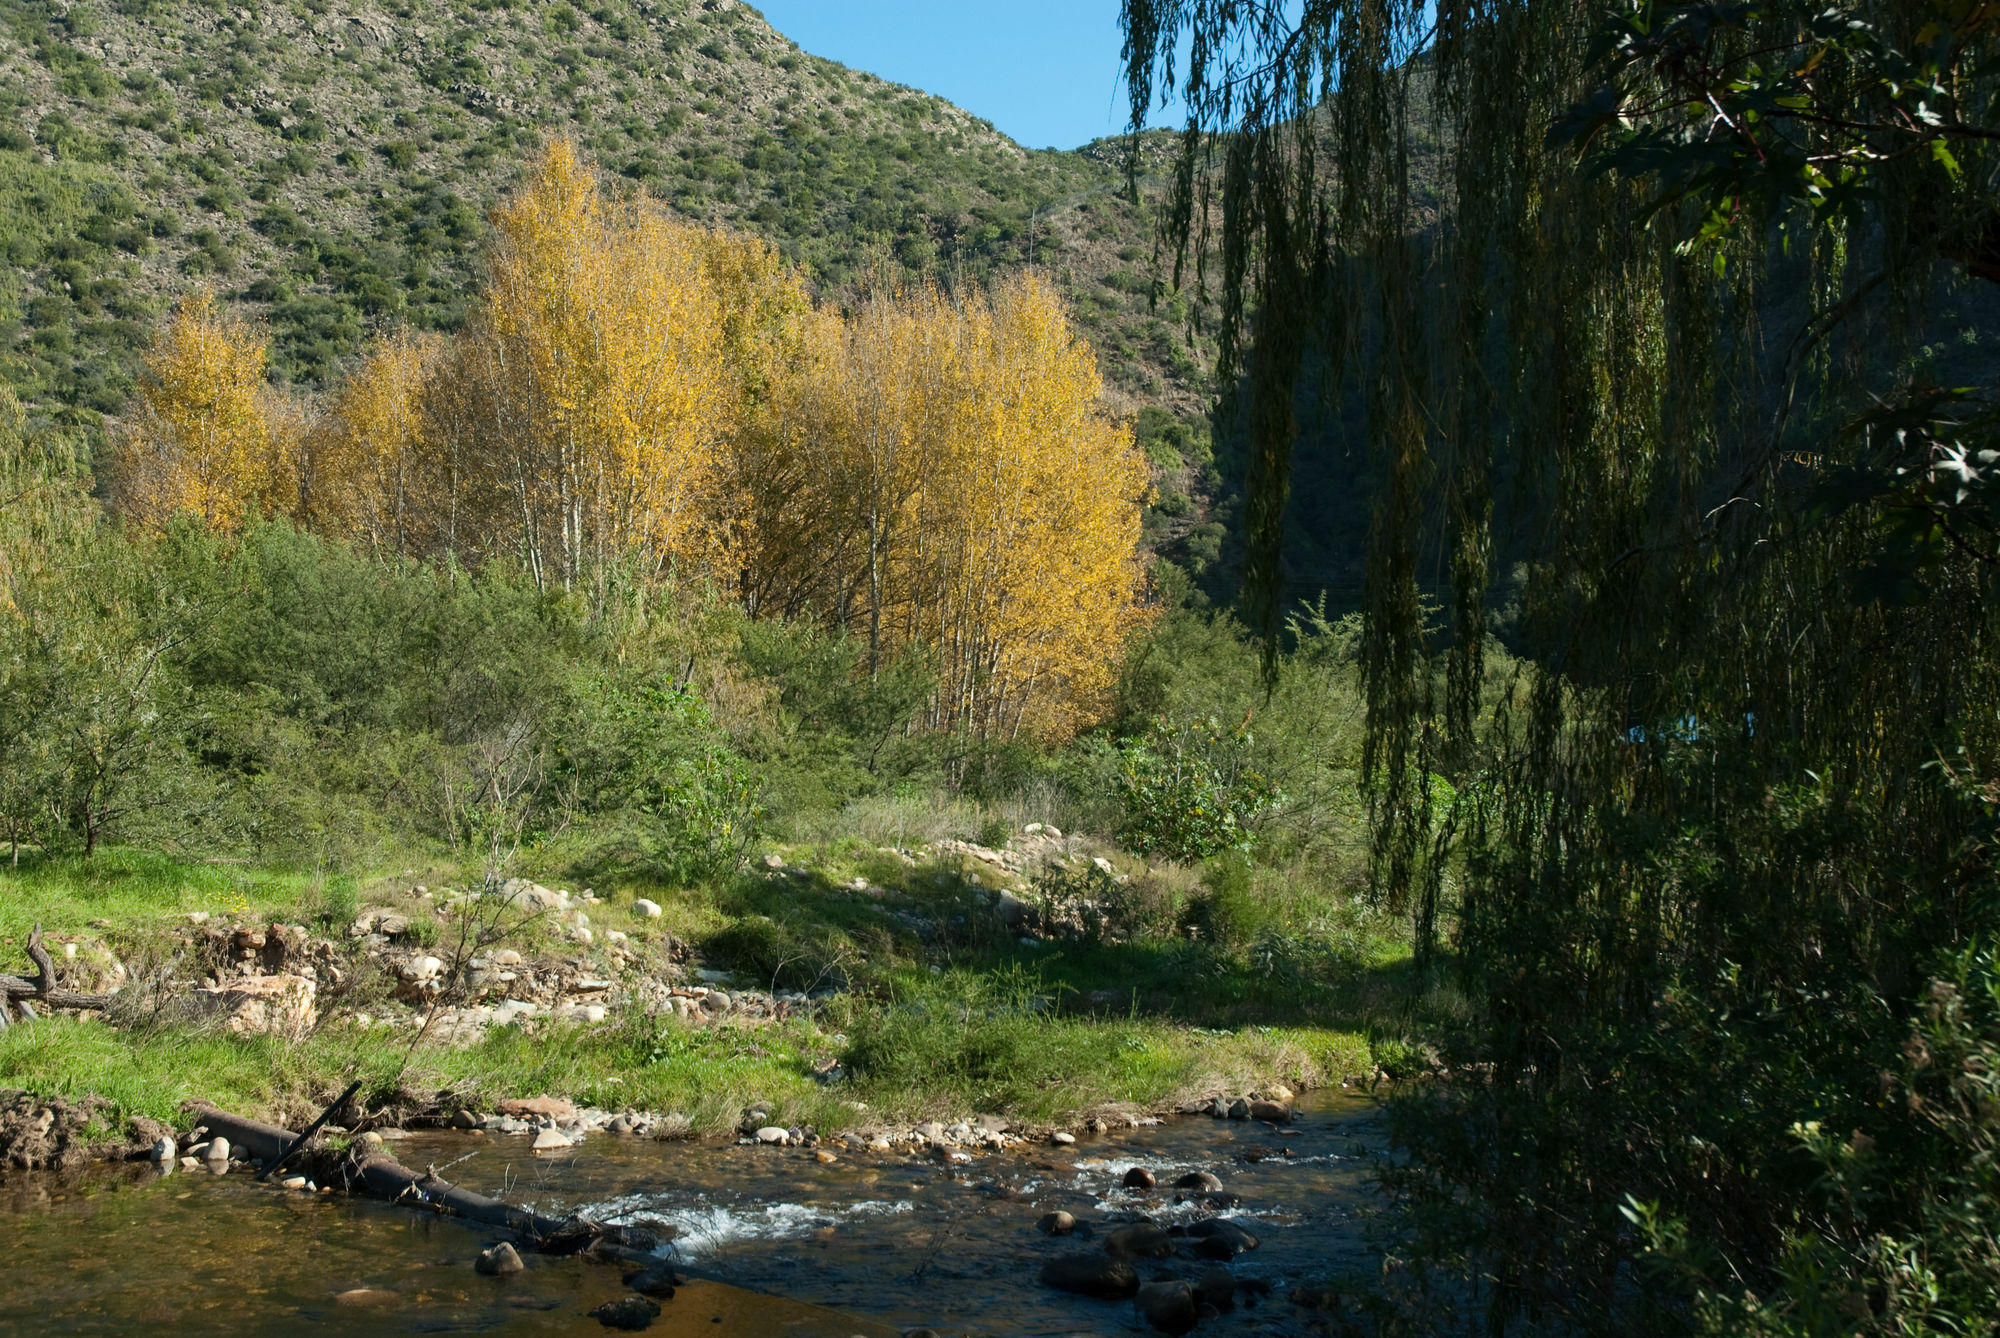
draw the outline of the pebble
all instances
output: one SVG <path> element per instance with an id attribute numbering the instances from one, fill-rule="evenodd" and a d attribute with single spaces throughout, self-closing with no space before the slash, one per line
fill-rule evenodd
<path id="1" fill-rule="evenodd" d="M 475 1270 L 482 1275 L 499 1276 L 520 1272 L 525 1269 L 525 1264 L 512 1243 L 500 1242 L 481 1252 L 475 1262 Z"/>

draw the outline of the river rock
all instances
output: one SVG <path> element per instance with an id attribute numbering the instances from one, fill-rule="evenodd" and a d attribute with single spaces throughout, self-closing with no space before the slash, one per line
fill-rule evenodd
<path id="1" fill-rule="evenodd" d="M 931 1121 L 917 1125 L 914 1132 L 927 1143 L 936 1146 L 941 1146 L 945 1140 L 946 1132 L 943 1125 L 935 1121 Z"/>
<path id="2" fill-rule="evenodd" d="M 231 1155 L 231 1145 L 226 1137 L 216 1136 L 210 1140 L 206 1147 L 204 1154 L 207 1160 L 227 1162 Z"/>
<path id="3" fill-rule="evenodd" d="M 634 1295 L 624 1297 L 602 1304 L 591 1313 L 604 1327 L 632 1331 L 647 1329 L 662 1312 L 661 1306 L 647 1297 Z"/>
<path id="4" fill-rule="evenodd" d="M 775 1145 L 784 1145 L 789 1137 L 788 1130 L 782 1127 L 771 1125 L 758 1128 L 754 1136 L 760 1144 Z"/>
<path id="5" fill-rule="evenodd" d="M 1292 1118 L 1292 1112 L 1289 1106 L 1278 1102 L 1266 1100 L 1254 1100 L 1249 1103 L 1249 1118 L 1270 1123 L 1288 1123 Z"/>
<path id="6" fill-rule="evenodd" d="M 481 1252 L 475 1262 L 475 1270 L 482 1275 L 501 1276 L 520 1272 L 525 1269 L 525 1264 L 512 1243 L 500 1242 Z"/>
<path id="7" fill-rule="evenodd" d="M 1173 1182 L 1176 1189 L 1194 1190 L 1209 1193 L 1222 1192 L 1223 1184 L 1219 1177 L 1207 1171 L 1193 1171 L 1180 1177 Z"/>
<path id="8" fill-rule="evenodd" d="M 1234 1219 L 1212 1218 L 1190 1224 L 1185 1229 L 1185 1235 L 1196 1242 L 1195 1251 L 1200 1258 L 1229 1259 L 1240 1253 L 1258 1248 L 1259 1238 Z"/>
<path id="9" fill-rule="evenodd" d="M 1051 1136 L 1052 1143 L 1063 1146 L 1069 1146 L 1076 1144 L 1076 1138 L 1073 1134 L 1062 1131 L 1056 1131 Z"/>
<path id="10" fill-rule="evenodd" d="M 1250 1116 L 1250 1106 L 1247 1100 L 1239 1097 L 1230 1102 L 1227 1109 L 1228 1118 L 1235 1120 L 1247 1120 Z"/>
<path id="11" fill-rule="evenodd" d="M 824 1149 L 817 1149 L 815 1153 L 815 1160 L 821 1164 L 835 1164 L 839 1159 L 835 1154 Z"/>
<path id="12" fill-rule="evenodd" d="M 637 1123 L 632 1116 L 621 1114 L 610 1121 L 605 1127 L 607 1132 L 617 1135 L 627 1135 L 633 1133 L 637 1127 Z"/>
<path id="13" fill-rule="evenodd" d="M 1220 1312 L 1233 1309 L 1236 1280 L 1226 1267 L 1216 1266 L 1207 1269 L 1193 1285 L 1194 1297 L 1197 1305 L 1207 1305 Z"/>
<path id="14" fill-rule="evenodd" d="M 501 1100 L 495 1106 L 500 1115 L 520 1118 L 543 1117 L 561 1119 L 571 1117 L 575 1112 L 574 1104 L 567 1099 L 543 1095 L 530 1098 Z"/>
<path id="15" fill-rule="evenodd" d="M 292 1175 L 283 1178 L 279 1183 L 282 1188 L 294 1190 L 304 1190 L 310 1188 L 310 1183 L 305 1175 Z"/>
<path id="16" fill-rule="evenodd" d="M 1133 1296 L 1139 1289 L 1138 1275 L 1130 1263 L 1096 1254 L 1072 1254 L 1049 1261 L 1040 1272 L 1041 1283 L 1063 1291 L 1106 1299 L 1120 1299 Z"/>
<path id="17" fill-rule="evenodd" d="M 177 1144 L 172 1136 L 163 1136 L 154 1143 L 151 1153 L 152 1160 L 157 1163 L 172 1164 L 177 1157 Z"/>
<path id="18" fill-rule="evenodd" d="M 729 1011 L 733 1001 L 727 993 L 719 990 L 711 990 L 708 994 L 702 997 L 698 1005 L 703 1011 L 713 1014 L 721 1014 Z"/>
<path id="19" fill-rule="evenodd" d="M 1037 1223 L 1038 1229 L 1048 1236 L 1067 1236 L 1072 1234 L 1076 1227 L 1076 1221 L 1072 1214 L 1057 1209 L 1046 1214 Z"/>
<path id="20" fill-rule="evenodd" d="M 1139 1289 L 1134 1298 L 1134 1310 L 1152 1328 L 1170 1334 L 1184 1334 L 1195 1328 L 1199 1315 L 1192 1287 L 1187 1281 L 1174 1280 L 1149 1283 Z"/>
<path id="21" fill-rule="evenodd" d="M 532 1146 L 533 1151 L 547 1151 L 568 1148 L 574 1145 L 573 1140 L 563 1132 L 555 1128 L 544 1128 L 537 1133 Z"/>
<path id="22" fill-rule="evenodd" d="M 469 1130 L 479 1128 L 483 1125 L 483 1118 L 469 1110 L 461 1109 L 455 1113 L 452 1119 L 452 1127 L 462 1130 Z"/>
<path id="23" fill-rule="evenodd" d="M 1125 1188 L 1145 1190 L 1153 1189 L 1157 1183 L 1154 1173 L 1147 1168 L 1135 1166 L 1128 1169 L 1121 1182 Z"/>
<path id="24" fill-rule="evenodd" d="M 1163 1258 L 1172 1255 L 1175 1248 L 1173 1240 L 1164 1228 L 1149 1222 L 1138 1222 L 1110 1231 L 1105 1240 L 1105 1251 L 1113 1257 L 1130 1258 L 1142 1257 Z"/>
<path id="25" fill-rule="evenodd" d="M 623 1279 L 626 1285 L 643 1294 L 663 1300 L 672 1299 L 678 1287 L 685 1281 L 667 1265 L 660 1264 L 649 1268 L 626 1274 Z"/>
<path id="26" fill-rule="evenodd" d="M 363 1308 L 377 1308 L 395 1304 L 399 1299 L 398 1294 L 388 1290 L 368 1288 L 355 1288 L 336 1294 L 334 1298 L 335 1303 L 343 1306 Z"/>

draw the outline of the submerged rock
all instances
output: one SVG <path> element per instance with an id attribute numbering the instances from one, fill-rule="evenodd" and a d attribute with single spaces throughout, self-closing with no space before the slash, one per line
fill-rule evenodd
<path id="1" fill-rule="evenodd" d="M 1108 1299 L 1120 1299 L 1134 1296 L 1139 1290 L 1139 1277 L 1130 1262 L 1094 1254 L 1074 1254 L 1051 1260 L 1041 1270 L 1040 1279 L 1044 1284 L 1066 1292 Z"/>
<path id="2" fill-rule="evenodd" d="M 668 1265 L 663 1264 L 626 1274 L 623 1279 L 626 1285 L 643 1294 L 663 1300 L 671 1299 L 683 1281 Z"/>
<path id="3" fill-rule="evenodd" d="M 644 1296 L 627 1296 L 603 1304 L 590 1313 L 605 1327 L 633 1331 L 647 1329 L 662 1312 L 661 1306 Z"/>
<path id="4" fill-rule="evenodd" d="M 1199 1257 L 1226 1260 L 1238 1254 L 1258 1247 L 1259 1239 L 1255 1234 L 1233 1219 L 1212 1218 L 1193 1223 L 1186 1227 L 1184 1234 L 1195 1241 L 1195 1252 Z"/>
<path id="5" fill-rule="evenodd" d="M 1134 1299 L 1135 1312 L 1152 1328 L 1170 1334 L 1183 1334 L 1192 1330 L 1200 1317 L 1192 1287 L 1187 1281 L 1174 1280 L 1150 1283 L 1140 1288 Z"/>
<path id="6" fill-rule="evenodd" d="M 1221 1179 L 1212 1173 L 1204 1171 L 1196 1171 L 1185 1174 L 1174 1181 L 1174 1188 L 1192 1190 L 1211 1193 L 1220 1192 L 1224 1189 Z"/>
<path id="7" fill-rule="evenodd" d="M 523 1271 L 526 1266 L 513 1245 L 502 1241 L 481 1252 L 475 1263 L 476 1271 L 482 1275 L 503 1276 Z"/>
<path id="8" fill-rule="evenodd" d="M 1072 1214 L 1058 1210 L 1046 1214 L 1037 1222 L 1038 1229 L 1047 1235 L 1069 1236 L 1075 1231 L 1076 1221 Z"/>
<path id="9" fill-rule="evenodd" d="M 1109 1233 L 1105 1241 L 1105 1251 L 1113 1257 L 1132 1258 L 1142 1257 L 1163 1258 L 1172 1255 L 1175 1250 L 1174 1241 L 1164 1228 L 1150 1222 L 1141 1222 L 1121 1227 Z"/>

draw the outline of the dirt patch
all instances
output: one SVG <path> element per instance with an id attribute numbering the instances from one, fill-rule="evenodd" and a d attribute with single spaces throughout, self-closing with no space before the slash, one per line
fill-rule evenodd
<path id="1" fill-rule="evenodd" d="M 46 1099 L 24 1091 L 0 1089 L 0 1166 L 34 1169 L 67 1169 L 102 1160 L 119 1160 L 148 1155 L 155 1140 L 171 1132 L 168 1126 L 142 1116 L 124 1117 L 112 1102 L 91 1095 L 73 1103 L 60 1098 Z"/>

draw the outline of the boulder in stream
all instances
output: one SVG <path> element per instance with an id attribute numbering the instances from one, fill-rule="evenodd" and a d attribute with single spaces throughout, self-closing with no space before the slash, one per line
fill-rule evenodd
<path id="1" fill-rule="evenodd" d="M 1175 1245 L 1167 1230 L 1151 1222 L 1139 1222 L 1118 1228 L 1109 1233 L 1105 1241 L 1105 1252 L 1115 1258 L 1165 1258 L 1175 1253 Z"/>
<path id="2" fill-rule="evenodd" d="M 1045 1214 L 1036 1225 L 1043 1234 L 1054 1236 L 1067 1236 L 1073 1234 L 1076 1228 L 1076 1221 L 1073 1215 L 1065 1211 L 1057 1210 Z"/>
<path id="3" fill-rule="evenodd" d="M 1049 1261 L 1041 1270 L 1040 1279 L 1044 1284 L 1063 1291 L 1105 1299 L 1121 1299 L 1135 1295 L 1139 1289 L 1139 1277 L 1130 1262 L 1094 1254 L 1072 1254 Z"/>
<path id="4" fill-rule="evenodd" d="M 625 1284 L 641 1294 L 663 1300 L 672 1299 L 683 1280 L 667 1264 L 659 1264 L 649 1268 L 626 1274 L 623 1279 Z"/>
<path id="5" fill-rule="evenodd" d="M 1125 1173 L 1122 1183 L 1125 1188 L 1132 1189 L 1149 1190 L 1154 1188 L 1157 1182 L 1153 1172 L 1144 1167 L 1134 1166 Z"/>
<path id="6" fill-rule="evenodd" d="M 506 1242 L 500 1242 L 481 1252 L 474 1263 L 477 1273 L 490 1276 L 503 1276 L 524 1271 L 525 1265 L 513 1244 Z"/>
<path id="7" fill-rule="evenodd" d="M 1134 1307 L 1140 1318 L 1156 1330 L 1171 1334 L 1185 1334 L 1194 1328 L 1200 1316 L 1192 1287 L 1185 1280 L 1151 1282 L 1139 1289 L 1134 1299 Z"/>
<path id="8" fill-rule="evenodd" d="M 1174 1188 L 1211 1193 L 1217 1193 L 1223 1190 L 1222 1180 L 1212 1173 L 1204 1171 L 1193 1171 L 1180 1177 L 1174 1181 Z"/>
<path id="9" fill-rule="evenodd" d="M 1256 1235 L 1234 1219 L 1211 1218 L 1193 1223 L 1183 1229 L 1185 1236 L 1195 1241 L 1194 1250 L 1198 1257 L 1225 1260 L 1229 1259 L 1240 1253 L 1257 1248 L 1259 1241 Z"/>

